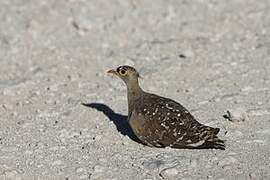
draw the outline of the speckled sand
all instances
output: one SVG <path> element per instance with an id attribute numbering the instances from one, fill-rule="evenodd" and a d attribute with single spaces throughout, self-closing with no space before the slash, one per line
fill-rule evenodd
<path id="1" fill-rule="evenodd" d="M 0 0 L 0 165 L 0 180 L 73 180 L 86 179 L 115 180 L 139 179 L 226 180 L 270 179 L 270 10 L 270 0 L 230 0 L 226 1 L 210 0 L 143 0 Z M 106 75 L 105 71 L 123 64 L 135 66 L 142 76 L 140 83 L 145 90 L 174 99 L 189 109 L 200 122 L 221 128 L 220 137 L 226 140 L 227 150 L 212 150 L 158 149 L 146 147 L 130 139 L 125 128 L 127 111 L 126 88 L 121 80 Z M 236 121 L 228 121 L 223 116 L 229 109 Z M 87 102 L 91 107 L 80 105 Z M 244 121 L 237 121 L 242 116 Z"/>

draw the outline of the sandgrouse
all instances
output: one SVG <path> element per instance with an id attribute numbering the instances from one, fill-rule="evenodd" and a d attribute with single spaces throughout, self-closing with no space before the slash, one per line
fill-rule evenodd
<path id="1" fill-rule="evenodd" d="M 177 102 L 173 100 L 143 91 L 140 87 L 138 81 L 139 74 L 133 67 L 127 66 L 121 66 L 114 70 L 110 70 L 107 72 L 116 75 L 124 81 L 127 87 L 128 107 L 128 121 L 134 133 L 144 144 L 154 147 L 166 147 L 168 146 L 174 148 L 208 148 L 225 149 L 224 141 L 219 139 L 217 135 L 219 132 L 219 128 L 215 128 L 204 125 L 200 123 L 191 115 L 187 109 Z"/>

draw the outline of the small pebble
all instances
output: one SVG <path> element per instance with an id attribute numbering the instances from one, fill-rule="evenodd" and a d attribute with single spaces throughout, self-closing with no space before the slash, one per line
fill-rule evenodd
<path id="1" fill-rule="evenodd" d="M 105 168 L 103 166 L 97 165 L 95 167 L 94 165 L 94 169 L 93 167 L 95 173 L 99 173 L 104 172 Z"/>
<path id="2" fill-rule="evenodd" d="M 19 114 L 18 113 L 14 111 L 14 112 L 11 113 L 11 116 L 15 117 Z"/>
<path id="3" fill-rule="evenodd" d="M 76 173 L 81 173 L 85 171 L 85 169 L 81 167 L 77 167 L 79 168 L 76 168 L 75 172 L 76 170 Z"/>
<path id="4" fill-rule="evenodd" d="M 197 104 L 199 105 L 204 105 L 210 102 L 208 101 L 202 101 Z"/>
<path id="5" fill-rule="evenodd" d="M 241 91 L 245 92 L 249 92 L 253 90 L 254 90 L 254 88 L 250 86 L 247 86 L 241 89 Z"/>
<path id="6" fill-rule="evenodd" d="M 183 54 L 182 54 L 177 55 L 181 58 L 185 58 L 187 57 Z"/>
<path id="7" fill-rule="evenodd" d="M 14 107 L 10 104 L 2 104 L 2 108 L 6 110 L 12 110 L 13 108 Z"/>
<path id="8" fill-rule="evenodd" d="M 224 168 L 226 166 L 233 164 L 237 162 L 237 159 L 231 156 L 227 157 L 219 161 L 218 165 Z"/>
<path id="9" fill-rule="evenodd" d="M 239 137 L 243 136 L 243 133 L 240 131 L 234 130 L 230 130 L 232 131 L 228 131 L 228 134 L 227 132 L 226 136 L 231 137 Z"/>
<path id="10" fill-rule="evenodd" d="M 97 135 L 93 137 L 93 140 L 95 141 L 99 141 L 103 138 L 102 137 L 101 135 Z"/>
<path id="11" fill-rule="evenodd" d="M 161 160 L 151 159 L 149 160 L 145 160 L 143 163 L 144 168 L 145 168 L 152 171 L 155 170 L 157 170 L 160 166 L 164 164 L 165 162 Z"/>
<path id="12" fill-rule="evenodd" d="M 71 22 L 71 23 L 76 30 L 81 31 L 79 32 L 83 35 L 86 32 L 91 30 L 93 26 L 92 22 L 88 19 L 86 18 L 80 17 L 72 21 Z"/>
<path id="13" fill-rule="evenodd" d="M 26 155 L 30 155 L 33 154 L 33 151 L 27 150 L 23 153 Z"/>
<path id="14" fill-rule="evenodd" d="M 162 170 L 161 171 L 159 175 L 164 179 L 175 179 L 178 173 L 178 170 L 174 167 L 170 167 L 172 168 L 166 168 Z"/>
<path id="15" fill-rule="evenodd" d="M 264 103 L 260 101 L 257 102 L 258 105 L 262 105 Z"/>
<path id="16" fill-rule="evenodd" d="M 82 174 L 84 175 L 80 175 L 79 178 L 81 180 L 85 179 L 89 179 L 89 175 L 87 174 Z"/>
<path id="17" fill-rule="evenodd" d="M 235 109 L 227 110 L 227 115 L 226 113 L 223 117 L 229 120 L 230 121 L 235 122 L 239 122 L 249 120 L 248 116 L 244 108 L 237 108 Z"/>
<path id="18" fill-rule="evenodd" d="M 249 174 L 250 179 L 257 179 L 258 177 L 255 172 L 253 172 Z"/>
<path id="19" fill-rule="evenodd" d="M 258 139 L 253 140 L 254 143 L 263 144 L 261 145 L 266 145 L 267 143 L 267 141 Z"/>
<path id="20" fill-rule="evenodd" d="M 64 163 L 60 160 L 57 160 L 53 162 L 52 165 L 53 166 L 58 166 L 63 164 Z"/>

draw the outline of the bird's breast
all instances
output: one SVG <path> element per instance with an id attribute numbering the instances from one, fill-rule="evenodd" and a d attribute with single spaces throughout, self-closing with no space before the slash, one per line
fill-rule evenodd
<path id="1" fill-rule="evenodd" d="M 146 122 L 145 123 L 145 119 L 144 119 L 142 114 L 140 113 L 135 112 L 137 111 L 132 111 L 130 115 L 129 121 L 130 125 L 133 130 L 135 134 L 139 136 L 139 135 L 144 134 L 144 129 L 145 131 L 144 127 Z"/>

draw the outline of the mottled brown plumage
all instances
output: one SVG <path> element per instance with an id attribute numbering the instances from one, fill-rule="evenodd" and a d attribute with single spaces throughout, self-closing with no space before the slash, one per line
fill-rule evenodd
<path id="1" fill-rule="evenodd" d="M 160 147 L 165 147 L 169 146 L 175 148 L 210 148 L 225 149 L 224 141 L 220 140 L 217 136 L 219 129 L 206 126 L 200 123 L 180 104 L 173 100 L 145 92 L 140 87 L 138 81 L 139 74 L 133 67 L 127 66 L 121 66 L 114 70 L 107 71 L 116 75 L 122 79 L 127 86 L 128 102 L 128 118 L 130 126 L 138 138 L 144 143 L 149 146 Z"/>

